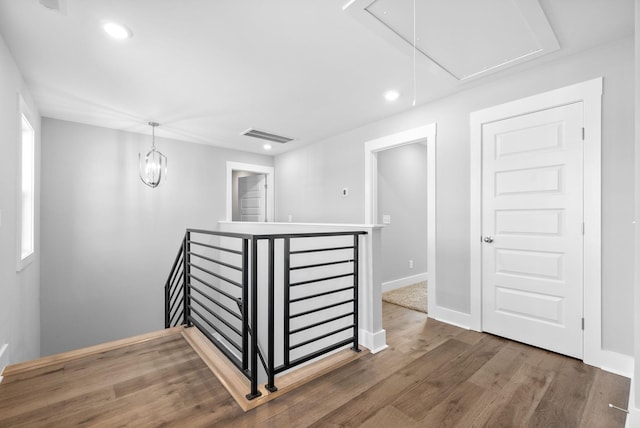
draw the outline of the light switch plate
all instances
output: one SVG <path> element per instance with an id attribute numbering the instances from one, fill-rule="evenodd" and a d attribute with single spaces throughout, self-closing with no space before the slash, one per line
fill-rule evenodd
<path id="1" fill-rule="evenodd" d="M 388 215 L 383 215 L 383 224 L 391 224 L 391 216 L 387 214 Z"/>

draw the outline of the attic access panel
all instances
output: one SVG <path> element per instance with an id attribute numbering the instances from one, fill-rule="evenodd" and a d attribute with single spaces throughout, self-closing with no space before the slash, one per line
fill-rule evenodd
<path id="1" fill-rule="evenodd" d="M 418 55 L 460 82 L 524 62 L 559 49 L 558 42 L 538 0 L 415 0 L 416 47 Z M 368 27 L 403 50 L 412 53 L 414 17 L 413 10 L 413 0 L 354 0 L 343 8 Z"/>

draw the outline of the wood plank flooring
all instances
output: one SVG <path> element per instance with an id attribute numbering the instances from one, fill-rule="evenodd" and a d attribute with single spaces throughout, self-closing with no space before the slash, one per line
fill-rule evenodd
<path id="1" fill-rule="evenodd" d="M 367 355 L 245 414 L 181 336 L 174 335 L 72 361 L 64 362 L 8 376 L 0 385 L 0 427 L 32 427 L 111 426 L 250 427 L 261 426 L 284 427 L 381 427 L 385 426 L 406 427 L 623 427 L 625 414 L 608 407 L 609 402 L 626 409 L 628 400 L 629 380 L 583 364 L 579 361 L 490 335 L 464 330 L 427 318 L 424 314 L 384 302 L 383 311 L 389 349 L 375 355 Z"/>

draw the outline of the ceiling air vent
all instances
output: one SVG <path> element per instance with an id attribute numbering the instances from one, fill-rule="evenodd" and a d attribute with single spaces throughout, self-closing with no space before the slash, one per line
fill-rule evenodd
<path id="1" fill-rule="evenodd" d="M 247 136 L 261 139 L 277 143 L 285 143 L 289 142 L 293 140 L 293 138 L 289 138 L 271 133 L 250 128 L 241 134 Z"/>

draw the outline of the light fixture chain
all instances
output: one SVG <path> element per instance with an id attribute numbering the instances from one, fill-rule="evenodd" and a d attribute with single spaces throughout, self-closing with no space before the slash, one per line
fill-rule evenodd
<path id="1" fill-rule="evenodd" d="M 152 148 L 155 149 L 155 128 L 160 124 L 156 122 L 148 122 L 148 123 L 152 128 Z"/>
<path id="2" fill-rule="evenodd" d="M 416 91 L 417 93 L 416 85 L 417 87 L 416 80 L 416 0 L 413 0 L 413 97 L 412 106 L 416 106 Z"/>

